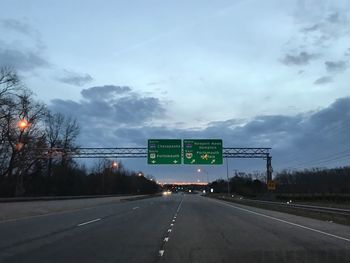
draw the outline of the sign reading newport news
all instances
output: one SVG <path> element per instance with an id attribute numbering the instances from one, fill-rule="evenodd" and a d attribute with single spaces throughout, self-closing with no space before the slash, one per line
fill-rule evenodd
<path id="1" fill-rule="evenodd" d="M 182 141 L 180 140 L 166 139 L 151 139 L 149 140 L 148 141 L 148 154 L 147 152 L 148 160 L 148 164 L 181 164 L 182 148 Z"/>
<path id="2" fill-rule="evenodd" d="M 219 165 L 223 164 L 223 145 L 221 139 L 210 139 L 206 140 L 183 140 L 184 154 L 184 164 L 202 164 L 215 165 Z"/>

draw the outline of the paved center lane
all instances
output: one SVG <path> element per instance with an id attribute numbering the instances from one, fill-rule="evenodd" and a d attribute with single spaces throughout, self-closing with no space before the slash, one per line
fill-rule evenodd
<path id="1" fill-rule="evenodd" d="M 167 197 L 161 197 L 129 202 L 124 204 L 128 210 L 123 213 L 115 213 L 101 218 L 100 209 L 93 209 L 89 210 L 89 217 L 86 217 L 84 221 L 62 233 L 43 237 L 34 241 L 12 246 L 11 248 L 0 250 L 0 259 L 1 262 L 75 262 L 154 262 L 158 260 L 159 255 L 159 251 L 163 243 L 163 238 L 182 199 L 182 195 L 174 195 Z M 115 210 L 118 205 L 114 205 L 113 209 L 107 206 L 102 209 L 110 210 Z M 17 222 L 18 226 L 25 222 L 22 220 Z"/>
<path id="2" fill-rule="evenodd" d="M 229 204 L 196 195 L 187 195 L 183 204 L 172 233 L 160 262 L 246 262 L 322 262 L 350 262 L 350 243 L 346 239 L 338 239 L 338 233 L 343 232 L 342 236 L 347 237 L 350 232 L 350 227 L 333 224 L 332 228 L 336 230 L 337 237 L 327 235 L 284 222 L 287 217 L 298 220 L 298 224 L 305 224 L 305 226 L 316 225 L 322 230 L 326 229 L 329 223 L 280 213 L 285 218 L 280 221 L 276 220 L 275 216 L 271 216 L 273 212 L 262 210 L 268 216 L 263 216 L 254 211 L 254 208 L 240 206 L 238 209 Z"/>

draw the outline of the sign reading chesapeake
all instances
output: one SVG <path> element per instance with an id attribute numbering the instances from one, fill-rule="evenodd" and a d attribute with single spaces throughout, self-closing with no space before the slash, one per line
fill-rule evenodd
<path id="1" fill-rule="evenodd" d="M 202 164 L 215 165 L 219 165 L 223 164 L 223 144 L 221 139 L 195 140 L 188 140 L 183 140 L 184 154 L 184 164 Z"/>
<path id="2" fill-rule="evenodd" d="M 181 140 L 165 139 L 149 139 L 148 142 L 148 164 L 181 164 L 182 150 L 182 142 Z"/>

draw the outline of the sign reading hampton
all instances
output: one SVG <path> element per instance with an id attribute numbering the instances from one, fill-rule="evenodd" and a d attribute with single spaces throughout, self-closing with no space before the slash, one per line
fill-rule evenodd
<path id="1" fill-rule="evenodd" d="M 181 164 L 182 147 L 182 143 L 181 140 L 157 139 L 149 139 L 148 142 L 148 164 Z"/>
<path id="2" fill-rule="evenodd" d="M 223 164 L 223 147 L 222 140 L 218 139 L 213 140 L 209 139 L 209 140 L 183 140 L 184 154 L 184 164 L 200 164 L 219 165 Z"/>

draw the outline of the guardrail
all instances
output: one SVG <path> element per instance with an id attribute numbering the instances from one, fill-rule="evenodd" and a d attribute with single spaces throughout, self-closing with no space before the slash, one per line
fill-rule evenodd
<path id="1" fill-rule="evenodd" d="M 318 206 L 310 205 L 298 204 L 281 202 L 269 201 L 258 200 L 250 199 L 243 199 L 239 201 L 245 201 L 265 204 L 284 207 L 291 208 L 301 209 L 315 212 L 319 212 L 335 214 L 342 215 L 350 216 L 350 209 L 335 208 L 331 207 Z"/>

